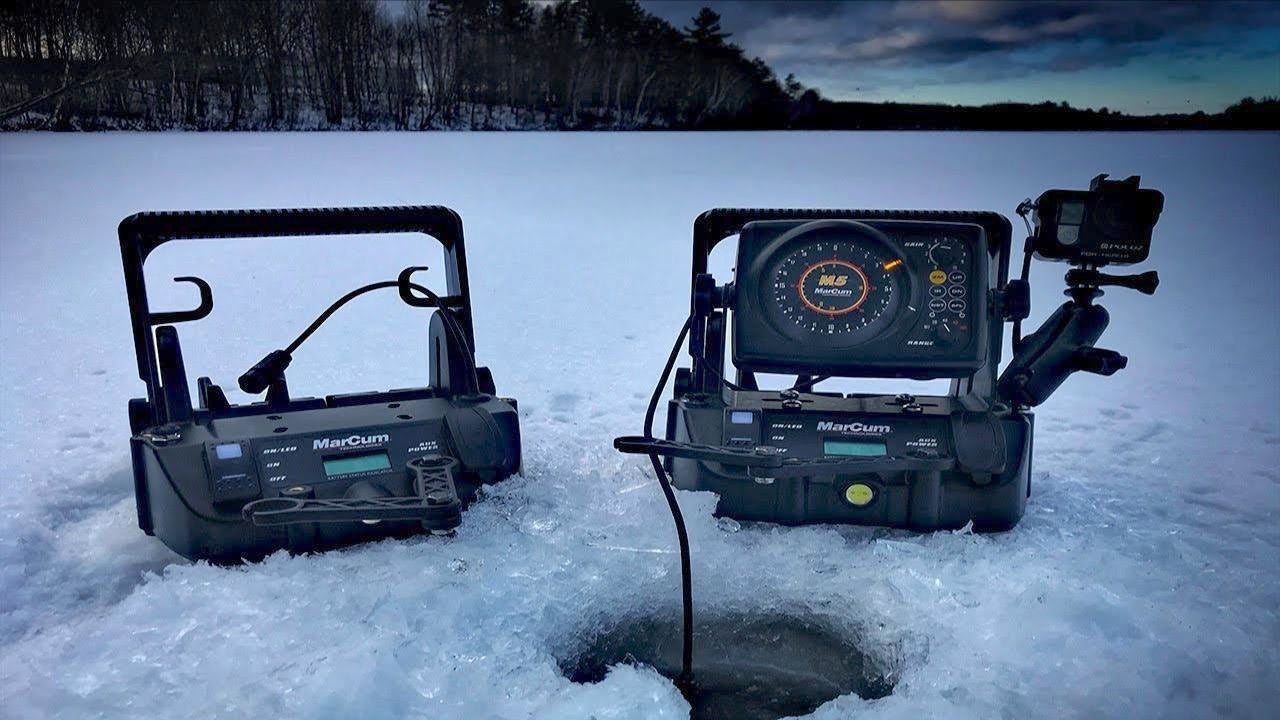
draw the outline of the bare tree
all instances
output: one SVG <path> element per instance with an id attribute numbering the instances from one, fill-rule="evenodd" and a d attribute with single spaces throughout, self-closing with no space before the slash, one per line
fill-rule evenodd
<path id="1" fill-rule="evenodd" d="M 718 15 L 702 10 L 684 33 L 645 11 L 635 0 L 570 0 L 541 6 L 528 0 L 406 0 L 396 7 L 374 0 L 185 0 L 179 4 L 160 0 L 7 0 L 0 4 L 0 122 L 51 127 L 101 126 L 222 128 L 385 127 L 398 128 L 532 126 L 637 128 L 651 126 L 711 125 L 751 115 L 784 117 L 791 99 L 761 61 L 748 61 L 719 28 Z"/>

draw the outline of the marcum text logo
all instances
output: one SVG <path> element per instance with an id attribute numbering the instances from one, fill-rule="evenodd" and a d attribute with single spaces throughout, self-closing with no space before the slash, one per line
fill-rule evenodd
<path id="1" fill-rule="evenodd" d="M 385 434 L 377 435 L 354 435 L 344 438 L 326 438 L 314 440 L 313 445 L 313 450 L 337 449 L 389 442 L 389 435 Z"/>
<path id="2" fill-rule="evenodd" d="M 891 432 L 892 428 L 887 425 L 870 425 L 859 422 L 847 423 L 837 423 L 829 421 L 819 421 L 816 430 L 820 432 L 826 431 L 837 432 L 886 434 Z"/>

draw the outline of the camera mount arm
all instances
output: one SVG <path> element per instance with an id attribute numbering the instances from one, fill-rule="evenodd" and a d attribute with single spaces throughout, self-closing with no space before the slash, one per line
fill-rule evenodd
<path id="1" fill-rule="evenodd" d="M 997 389 L 1001 398 L 1015 406 L 1035 406 L 1043 403 L 1073 372 L 1082 371 L 1109 377 L 1127 366 L 1127 357 L 1115 351 L 1093 346 L 1109 325 L 1109 314 L 1105 308 L 1092 302 L 1103 293 L 1101 286 L 1125 287 L 1149 295 L 1154 294 L 1160 280 L 1155 271 L 1123 276 L 1105 274 L 1092 267 L 1076 267 L 1066 272 L 1067 294 L 1072 298 L 1058 308 L 1035 332 L 1024 338 L 1015 337 L 1014 358 L 998 380 Z"/>
<path id="2" fill-rule="evenodd" d="M 1140 177 L 1131 176 L 1121 181 L 1109 181 L 1104 173 L 1092 179 L 1089 191 L 1051 190 L 1042 193 L 1037 200 L 1025 199 L 1014 210 L 1028 228 L 1020 277 L 1009 282 L 1014 302 L 1005 307 L 1004 318 L 1013 322 L 1013 360 L 996 382 L 998 397 L 1016 407 L 1035 406 L 1045 401 L 1073 372 L 1082 371 L 1108 376 L 1127 366 L 1127 358 L 1115 351 L 1094 346 L 1109 324 L 1109 313 L 1094 301 L 1104 294 L 1104 286 L 1123 287 L 1152 296 L 1160 281 L 1155 270 L 1131 275 L 1110 275 L 1098 270 L 1109 263 L 1132 264 L 1147 259 L 1153 229 L 1163 208 L 1163 194 L 1156 190 L 1140 188 Z M 1030 312 L 1029 274 L 1032 257 L 1070 263 L 1073 267 L 1065 274 L 1067 300 L 1032 334 L 1023 339 L 1020 325 Z"/>
<path id="3" fill-rule="evenodd" d="M 1000 376 L 997 387 L 1000 397 L 1013 405 L 1034 406 L 1041 404 L 1073 373 L 1080 370 L 1108 376 L 1127 366 L 1127 358 L 1114 351 L 1093 347 L 1109 323 L 1109 313 L 1100 305 L 1083 305 L 1072 299 L 1060 306 L 1040 328 L 1023 339 L 1010 364 Z"/>
<path id="4" fill-rule="evenodd" d="M 1082 288 L 1098 288 L 1102 286 L 1116 286 L 1135 290 L 1146 295 L 1153 295 L 1158 287 L 1159 281 L 1158 273 L 1154 270 L 1132 275 L 1112 275 L 1100 272 L 1094 268 L 1081 268 L 1070 269 L 1065 276 L 1069 289 Z"/>

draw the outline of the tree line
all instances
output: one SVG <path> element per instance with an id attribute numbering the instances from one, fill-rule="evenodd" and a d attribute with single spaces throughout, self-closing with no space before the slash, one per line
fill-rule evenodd
<path id="1" fill-rule="evenodd" d="M 1020 103 L 1001 103 L 978 106 L 958 106 L 931 104 L 877 103 L 820 100 L 811 108 L 793 114 L 790 127 L 796 129 L 827 130 L 841 129 L 882 130 L 920 129 L 935 130 L 1040 130 L 1045 131 L 1110 130 L 1280 130 L 1280 98 L 1270 97 L 1257 98 L 1247 97 L 1215 114 L 1202 112 L 1134 116 L 1109 109 L 1075 108 L 1064 102 Z"/>
<path id="2" fill-rule="evenodd" d="M 653 129 L 1280 129 L 1280 105 L 1275 98 L 1245 99 L 1223 112 L 1136 117 L 1112 111 L 1072 108 L 1064 103 L 1002 104 L 979 107 L 830 101 L 790 76 L 780 81 L 762 59 L 749 57 L 721 28 L 719 15 L 705 7 L 680 28 L 651 14 L 633 0 L 209 0 L 0 0 L 0 128 L 99 129 Z"/>
<path id="3" fill-rule="evenodd" d="M 632 0 L 568 0 L 543 5 L 524 0 L 406 0 L 397 4 L 367 0 L 187 0 L 178 3 L 159 0 L 8 0 L 0 4 L 0 118 L 59 128 L 111 126 L 153 129 L 438 128 L 674 128 L 778 126 L 805 89 L 793 80 L 781 83 L 762 60 L 750 58 L 721 31 L 718 14 L 705 8 L 682 29 L 650 14 Z"/>

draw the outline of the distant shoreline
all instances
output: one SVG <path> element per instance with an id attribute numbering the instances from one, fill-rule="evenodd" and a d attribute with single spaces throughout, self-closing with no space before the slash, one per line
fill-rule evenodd
<path id="1" fill-rule="evenodd" d="M 265 134 L 325 134 L 329 133 L 422 135 L 445 134 L 561 134 L 594 135 L 617 134 L 677 134 L 698 135 L 731 134 L 840 134 L 848 133 L 923 134 L 1043 134 L 1066 135 L 1097 134 L 1168 134 L 1172 135 L 1227 134 L 1263 135 L 1280 134 L 1280 128 L 1170 128 L 1166 127 L 1130 128 L 929 128 L 914 127 L 894 128 L 724 128 L 568 129 L 522 128 L 404 130 L 388 128 L 294 128 L 249 129 L 167 128 L 162 129 L 140 128 L 59 128 L 37 127 L 24 128 L 0 127 L 0 135 L 66 135 L 187 134 L 204 135 Z"/>
<path id="2" fill-rule="evenodd" d="M 698 125 L 653 123 L 640 125 L 619 125 L 606 114 L 596 115 L 584 111 L 573 123 L 553 113 L 521 109 L 481 107 L 467 112 L 465 121 L 439 122 L 423 127 L 406 127 L 376 120 L 361 123 L 353 120 L 331 124 L 314 117 L 310 122 L 245 123 L 232 125 L 223 122 L 159 123 L 153 118 L 73 115 L 56 122 L 46 113 L 28 112 L 0 123 L 0 132 L 27 131 L 83 132 L 185 131 L 192 132 L 321 132 L 332 131 L 463 132 L 467 131 L 564 132 L 628 131 L 633 132 L 787 131 L 1057 132 L 1187 132 L 1280 131 L 1280 101 L 1270 97 L 1261 101 L 1245 100 L 1217 114 L 1200 113 L 1133 116 L 1103 110 L 1079 109 L 1055 103 L 972 106 L 917 105 L 894 103 L 837 102 L 820 99 L 791 113 L 790 117 L 762 116 L 729 117 Z"/>

